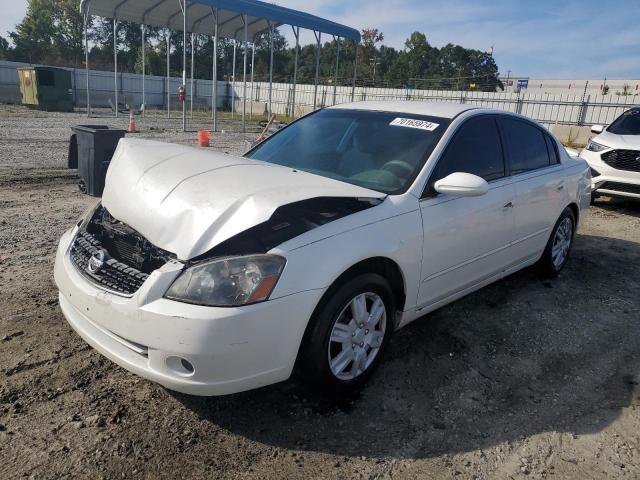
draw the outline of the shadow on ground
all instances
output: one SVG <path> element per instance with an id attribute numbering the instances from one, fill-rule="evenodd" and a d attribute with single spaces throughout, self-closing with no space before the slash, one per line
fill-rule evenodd
<path id="1" fill-rule="evenodd" d="M 640 218 L 640 199 L 636 200 L 613 197 L 608 197 L 605 196 L 601 197 L 597 197 L 594 202 L 594 206 L 601 208 L 610 212 L 615 212 Z"/>
<path id="2" fill-rule="evenodd" d="M 319 400 L 309 395 L 300 385 L 291 382 L 228 397 L 200 398 L 175 394 L 177 398 L 203 420 L 266 445 L 351 456 L 417 458 L 475 450 L 549 431 L 581 434 L 601 431 L 618 417 L 621 409 L 633 403 L 640 371 L 640 303 L 636 294 L 640 286 L 640 243 L 578 234 L 571 263 L 558 279 L 542 280 L 534 269 L 527 269 L 433 313 L 396 333 L 377 374 L 357 399 Z"/>

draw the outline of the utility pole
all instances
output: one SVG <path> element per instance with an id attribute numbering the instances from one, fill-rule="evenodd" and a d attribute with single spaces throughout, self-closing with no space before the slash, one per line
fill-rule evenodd
<path id="1" fill-rule="evenodd" d="M 512 70 L 508 70 L 507 72 L 507 76 L 505 88 L 506 86 L 507 90 L 509 86 L 509 82 L 511 71 Z"/>

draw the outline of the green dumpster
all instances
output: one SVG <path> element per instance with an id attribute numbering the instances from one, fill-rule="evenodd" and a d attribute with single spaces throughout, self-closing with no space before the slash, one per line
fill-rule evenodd
<path id="1" fill-rule="evenodd" d="M 71 71 L 65 69 L 52 67 L 23 67 L 17 69 L 19 77 L 20 89 L 22 96 L 22 104 L 36 107 L 48 111 L 73 111 L 74 103 L 72 86 Z"/>

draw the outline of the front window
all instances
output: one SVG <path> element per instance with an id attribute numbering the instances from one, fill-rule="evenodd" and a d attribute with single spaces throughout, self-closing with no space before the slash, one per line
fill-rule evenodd
<path id="1" fill-rule="evenodd" d="M 397 194 L 405 191 L 416 177 L 448 125 L 450 120 L 442 118 L 401 113 L 339 109 L 325 109 L 300 119 L 248 152 L 247 157 L 304 171 L 390 194 Z"/>
<path id="2" fill-rule="evenodd" d="M 488 182 L 505 177 L 505 164 L 500 137 L 495 119 L 491 116 L 481 116 L 467 121 L 461 128 L 447 148 L 443 158 L 439 161 L 436 172 L 433 178 L 434 182 L 456 172 L 463 172 L 480 176 Z"/>
<path id="3" fill-rule="evenodd" d="M 640 108 L 634 108 L 625 112 L 612 123 L 607 129 L 608 132 L 619 135 L 640 135 Z"/>

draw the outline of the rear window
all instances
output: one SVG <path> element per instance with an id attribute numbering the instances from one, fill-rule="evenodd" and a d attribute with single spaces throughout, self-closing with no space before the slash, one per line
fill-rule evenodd
<path id="1" fill-rule="evenodd" d="M 545 167 L 550 165 L 550 161 L 546 137 L 542 130 L 526 122 L 515 119 L 507 118 L 501 119 L 501 126 L 505 139 L 507 152 L 510 163 L 511 174 L 516 174 L 534 170 Z"/>
<path id="2" fill-rule="evenodd" d="M 608 132 L 619 135 L 640 135 L 640 108 L 634 108 L 625 112 L 612 123 L 607 129 Z"/>
<path id="3" fill-rule="evenodd" d="M 560 163 L 557 149 L 557 145 L 555 141 L 548 135 L 544 135 L 547 145 L 548 152 L 551 165 Z"/>

